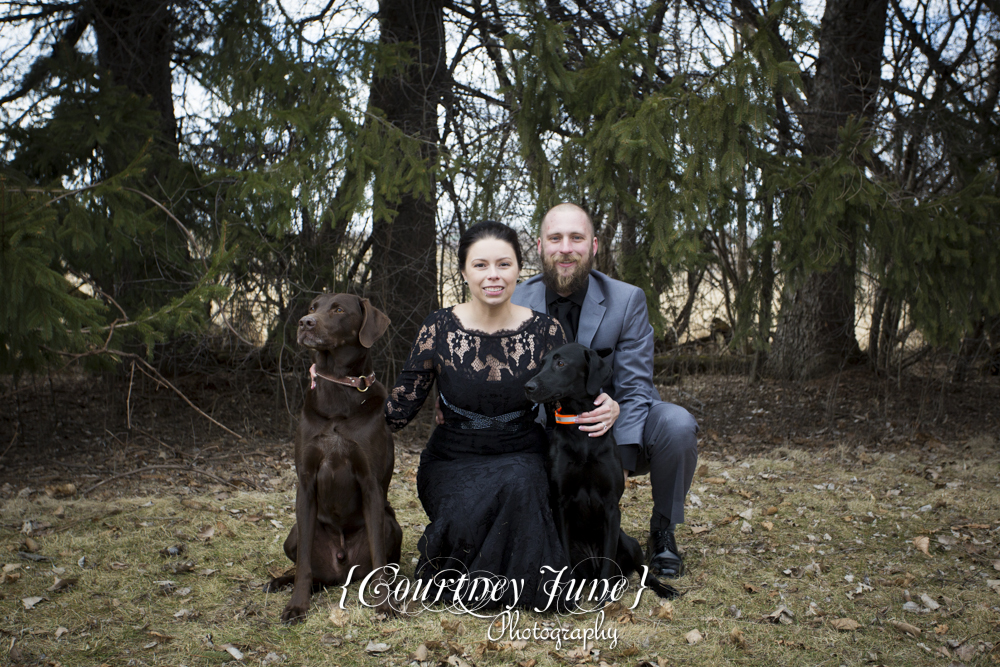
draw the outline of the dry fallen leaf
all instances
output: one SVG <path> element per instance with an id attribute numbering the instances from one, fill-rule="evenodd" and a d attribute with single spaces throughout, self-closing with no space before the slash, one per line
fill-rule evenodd
<path id="1" fill-rule="evenodd" d="M 349 615 L 347 611 L 336 606 L 330 613 L 329 618 L 330 622 L 336 627 L 343 627 L 348 623 Z"/>
<path id="2" fill-rule="evenodd" d="M 377 643 L 372 640 L 370 640 L 366 646 L 365 651 L 371 653 L 380 653 L 388 651 L 392 648 L 390 645 L 383 643 Z"/>
<path id="3" fill-rule="evenodd" d="M 22 598 L 22 603 L 26 610 L 31 610 L 35 605 L 44 600 L 44 597 L 29 597 L 25 598 Z"/>
<path id="4" fill-rule="evenodd" d="M 920 595 L 920 600 L 926 607 L 932 611 L 934 611 L 940 608 L 940 604 L 939 604 L 932 598 L 925 593 Z"/>
<path id="5" fill-rule="evenodd" d="M 774 525 L 771 521 L 765 521 L 761 524 L 766 530 L 770 531 L 773 529 Z"/>
<path id="6" fill-rule="evenodd" d="M 786 625 L 790 624 L 794 622 L 794 615 L 786 606 L 781 605 L 773 612 L 762 619 L 773 623 L 778 623 Z"/>
<path id="7" fill-rule="evenodd" d="M 915 637 L 921 635 L 921 630 L 914 626 L 904 622 L 892 620 L 887 621 L 892 627 L 901 632 Z"/>
<path id="8" fill-rule="evenodd" d="M 427 660 L 429 656 L 429 652 L 427 646 L 424 644 L 420 644 L 417 648 L 413 655 L 412 654 L 413 659 L 419 662 L 423 662 Z"/>
<path id="9" fill-rule="evenodd" d="M 58 639 L 63 635 L 68 633 L 69 631 L 68 629 L 62 626 L 58 626 L 55 632 L 55 636 L 57 640 Z"/>
<path id="10" fill-rule="evenodd" d="M 932 557 L 928 550 L 930 542 L 929 537 L 925 536 L 919 536 L 913 539 L 914 546 L 921 552 L 927 556 Z"/>
<path id="11" fill-rule="evenodd" d="M 1000 594 L 1000 580 L 987 580 L 987 586 L 995 592 Z"/>
<path id="12" fill-rule="evenodd" d="M 71 578 L 63 579 L 56 577 L 53 585 L 48 588 L 47 591 L 52 592 L 61 591 L 74 585 L 78 582 L 78 578 Z"/>
<path id="13" fill-rule="evenodd" d="M 453 634 L 460 635 L 464 634 L 465 629 L 463 624 L 458 620 L 442 619 L 441 624 L 442 628 L 447 632 Z"/>
<path id="14" fill-rule="evenodd" d="M 668 621 L 673 621 L 674 609 L 672 603 L 666 602 L 661 605 L 653 610 L 650 615 L 654 615 L 656 618 Z"/>
<path id="15" fill-rule="evenodd" d="M 230 644 L 226 644 L 220 647 L 230 654 L 235 660 L 240 661 L 243 659 L 244 655 L 238 648 Z"/>
<path id="16" fill-rule="evenodd" d="M 849 618 L 834 618 L 829 621 L 831 626 L 840 631 L 853 631 L 860 628 L 861 624 L 854 620 Z"/>
<path id="17" fill-rule="evenodd" d="M 939 624 L 934 629 L 935 634 L 940 635 L 946 634 L 949 628 L 949 626 L 945 624 Z"/>
<path id="18" fill-rule="evenodd" d="M 749 647 L 743 632 L 737 628 L 733 628 L 730 633 L 729 638 L 731 643 L 744 650 L 745 650 Z"/>
<path id="19" fill-rule="evenodd" d="M 724 485 L 727 483 L 727 479 L 720 477 L 708 477 L 703 480 L 704 482 L 709 484 Z"/>
<path id="20" fill-rule="evenodd" d="M 973 658 L 974 658 L 977 652 L 976 648 L 970 643 L 966 642 L 955 649 L 956 654 L 961 661 L 968 662 Z"/>
<path id="21" fill-rule="evenodd" d="M 703 636 L 698 629 L 694 629 L 685 635 L 686 642 L 691 645 L 697 644 L 703 640 Z"/>

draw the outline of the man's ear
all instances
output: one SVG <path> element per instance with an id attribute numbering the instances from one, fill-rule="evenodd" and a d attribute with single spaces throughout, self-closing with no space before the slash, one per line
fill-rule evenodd
<path id="1" fill-rule="evenodd" d="M 359 334 L 359 342 L 366 348 L 370 348 L 374 342 L 384 334 L 390 323 L 390 319 L 381 311 L 372 305 L 366 297 L 365 299 L 361 299 L 361 303 L 363 315 L 363 322 Z"/>
<path id="2" fill-rule="evenodd" d="M 587 377 L 586 388 L 588 395 L 596 396 L 600 394 L 602 387 L 607 386 L 610 380 L 613 370 L 610 364 L 606 363 L 596 351 L 588 348 L 585 353 L 588 363 L 588 373 Z"/>

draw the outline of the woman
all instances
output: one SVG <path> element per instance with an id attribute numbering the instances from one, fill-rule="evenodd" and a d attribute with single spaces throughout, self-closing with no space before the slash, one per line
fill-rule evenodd
<path id="1" fill-rule="evenodd" d="M 545 607 L 549 599 L 545 583 L 554 577 L 544 566 L 559 570 L 568 560 L 559 542 L 548 503 L 548 485 L 542 453 L 547 445 L 544 429 L 536 423 L 534 406 L 524 396 L 524 384 L 538 372 L 542 355 L 567 341 L 557 320 L 511 303 L 521 264 L 521 250 L 515 231 L 499 222 L 485 221 L 469 228 L 459 241 L 458 260 L 471 297 L 464 303 L 432 313 L 424 322 L 408 360 L 387 400 L 386 413 L 390 426 L 397 431 L 413 418 L 437 380 L 444 422 L 434 430 L 419 462 L 417 491 L 430 522 L 419 541 L 418 580 L 443 579 L 463 574 L 493 578 L 501 583 L 524 580 L 523 589 L 508 587 L 487 606 L 516 604 L 528 608 Z M 440 599 L 451 602 L 453 587 Z"/>

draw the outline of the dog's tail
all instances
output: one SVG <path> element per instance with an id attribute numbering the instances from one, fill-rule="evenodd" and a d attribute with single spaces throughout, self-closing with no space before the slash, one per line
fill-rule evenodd
<path id="1" fill-rule="evenodd" d="M 670 585 L 662 582 L 654 575 L 650 573 L 645 580 L 645 584 L 662 599 L 672 599 L 680 596 L 682 593 Z"/>

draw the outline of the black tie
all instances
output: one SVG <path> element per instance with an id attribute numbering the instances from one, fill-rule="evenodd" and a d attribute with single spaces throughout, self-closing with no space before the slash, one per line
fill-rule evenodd
<path id="1" fill-rule="evenodd" d="M 571 312 L 575 304 L 569 299 L 564 297 L 559 297 L 554 303 L 555 315 L 556 319 L 560 322 L 569 341 L 576 341 L 576 327 L 571 316 Z"/>

